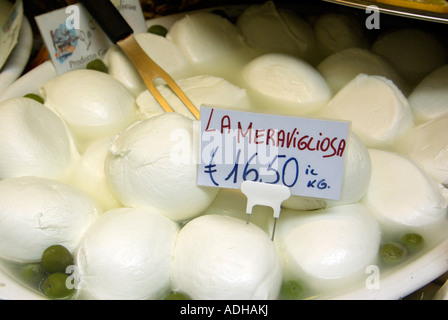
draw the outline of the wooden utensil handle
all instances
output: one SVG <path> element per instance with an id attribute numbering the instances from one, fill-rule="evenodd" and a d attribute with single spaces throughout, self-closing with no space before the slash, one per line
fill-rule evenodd
<path id="1" fill-rule="evenodd" d="M 110 0 L 81 0 L 81 2 L 87 10 L 97 22 L 112 42 L 116 44 L 120 40 L 124 39 L 133 33 L 133 30 Z"/>

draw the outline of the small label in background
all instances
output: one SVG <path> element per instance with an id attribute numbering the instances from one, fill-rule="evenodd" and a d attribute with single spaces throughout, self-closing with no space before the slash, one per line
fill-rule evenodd
<path id="1" fill-rule="evenodd" d="M 75 4 L 35 17 L 35 19 L 52 61 L 58 74 L 62 74 L 72 70 L 85 68 L 90 61 L 97 59 L 102 59 L 112 43 L 102 29 L 82 4 Z M 140 4 L 138 0 L 122 0 L 113 2 L 131 26 L 136 33 L 142 31 L 141 20 L 144 20 Z"/>
<path id="2" fill-rule="evenodd" d="M 19 36 L 23 18 L 23 5 L 22 0 L 19 0 L 14 3 L 8 15 L 5 15 L 6 19 L 1 21 L 0 20 L 1 25 L 0 36 L 0 69 L 2 68 L 18 41 Z M 2 15 L 3 18 L 3 12 Z"/>
<path id="3" fill-rule="evenodd" d="M 290 190 L 292 195 L 338 200 L 340 196 L 344 170 L 350 123 L 343 121 L 334 121 L 309 118 L 290 117 L 258 113 L 245 112 L 205 106 L 201 106 L 200 125 L 200 159 L 198 169 L 198 185 L 235 189 L 239 189 L 243 181 L 252 181 L 287 186 Z"/>
<path id="4" fill-rule="evenodd" d="M 139 0 L 111 0 L 111 1 L 119 11 L 131 27 L 135 33 L 143 33 L 147 31 L 146 23 L 141 5 Z"/>

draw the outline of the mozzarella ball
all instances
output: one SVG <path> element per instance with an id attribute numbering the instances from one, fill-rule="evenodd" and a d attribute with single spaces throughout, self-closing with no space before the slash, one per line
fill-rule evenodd
<path id="1" fill-rule="evenodd" d="M 413 90 L 408 99 L 417 122 L 422 123 L 428 121 L 448 112 L 448 64 L 437 69 L 424 78 Z"/>
<path id="2" fill-rule="evenodd" d="M 321 54 L 325 57 L 337 52 L 352 48 L 357 48 L 368 49 L 369 44 L 365 34 L 357 19 L 352 15 L 340 13 L 335 13 L 331 12 L 320 15 L 316 20 L 313 25 L 316 38 Z"/>
<path id="3" fill-rule="evenodd" d="M 289 209 L 300 210 L 306 211 L 326 208 L 328 204 L 326 199 L 315 198 L 302 196 L 292 195 L 289 199 L 285 200 L 282 204 L 282 207 Z"/>
<path id="4" fill-rule="evenodd" d="M 118 208 L 105 212 L 89 229 L 84 235 L 76 255 L 76 263 L 79 268 L 80 287 L 90 295 L 98 299 L 118 299 L 122 300 L 151 299 L 160 298 L 170 290 L 170 267 L 176 238 L 179 230 L 177 224 L 167 218 L 144 209 Z"/>
<path id="5" fill-rule="evenodd" d="M 248 88 L 252 93 L 256 101 L 255 105 L 262 108 L 271 109 L 275 106 L 276 112 L 296 115 L 301 114 L 310 114 L 322 108 L 331 98 L 331 91 L 324 79 L 312 66 L 303 60 L 295 57 L 282 54 L 266 54 L 255 59 L 248 63 L 243 71 L 243 76 Z"/>
<path id="6" fill-rule="evenodd" d="M 391 148 L 395 142 L 396 138 L 408 131 L 414 125 L 412 111 L 406 98 L 398 88 L 390 81 L 383 77 L 360 74 L 335 95 L 328 105 L 323 111 L 322 114 L 334 119 L 347 120 L 351 121 L 353 132 L 359 136 L 364 144 L 368 147 L 381 148 Z"/>
<path id="7" fill-rule="evenodd" d="M 303 212 L 291 210 L 284 210 L 278 220 L 276 229 L 275 242 L 283 258 L 284 275 L 288 278 L 302 279 L 310 288 L 319 291 L 337 288 L 343 285 L 348 285 L 365 276 L 365 267 L 376 262 L 381 238 L 381 233 L 378 224 L 370 212 L 358 203 L 338 206 L 311 212 Z"/>
<path id="8" fill-rule="evenodd" d="M 370 156 L 367 148 L 358 136 L 352 132 L 349 137 L 348 146 L 345 162 L 344 172 L 341 189 L 341 195 L 339 200 L 327 200 L 327 204 L 330 206 L 334 206 L 359 202 L 364 196 L 367 191 L 369 184 L 372 170 Z"/>
<path id="9" fill-rule="evenodd" d="M 28 98 L 11 98 L 0 103 L 0 179 L 30 175 L 61 180 L 67 178 L 79 157 L 79 154 L 70 132 L 63 121 L 52 111 L 36 101 Z"/>
<path id="10" fill-rule="evenodd" d="M 238 18 L 237 25 L 249 45 L 254 48 L 262 50 L 264 52 L 275 52 L 293 55 L 296 55 L 307 60 L 310 59 L 315 45 L 315 39 L 312 28 L 307 22 L 294 12 L 289 10 L 276 7 L 275 3 L 270 0 L 262 4 L 249 6 Z"/>
<path id="11" fill-rule="evenodd" d="M 178 80 L 177 83 L 182 90 L 189 98 L 194 105 L 200 110 L 200 105 L 205 104 L 229 108 L 248 109 L 250 103 L 245 89 L 239 87 L 222 78 L 213 76 L 202 75 Z M 140 117 L 144 119 L 152 117 L 157 115 L 161 115 L 164 111 L 148 90 L 140 94 L 137 99 L 137 104 L 139 109 Z M 175 112 L 193 120 L 196 118 L 193 115 L 181 101 L 177 97 L 167 84 L 156 87 Z"/>
<path id="12" fill-rule="evenodd" d="M 219 189 L 198 186 L 196 182 L 197 178 L 197 156 L 194 152 L 193 144 L 198 140 L 194 138 L 193 126 L 195 122 L 177 113 L 165 113 L 158 116 L 138 122 L 122 133 L 116 136 L 109 149 L 105 164 L 105 173 L 111 189 L 123 205 L 130 207 L 142 207 L 147 208 L 154 212 L 167 216 L 176 221 L 192 218 L 202 212 L 213 201 Z"/>
<path id="13" fill-rule="evenodd" d="M 45 96 L 45 105 L 52 109 L 57 111 L 66 122 L 73 132 L 78 145 L 83 150 L 84 144 L 103 137 L 108 136 L 126 128 L 135 121 L 137 116 L 135 98 L 125 87 L 122 83 L 106 73 L 85 69 L 81 69 L 68 72 L 46 82 L 41 89 L 42 96 Z"/>
<path id="14" fill-rule="evenodd" d="M 175 44 L 164 37 L 149 33 L 136 33 L 134 36 L 141 47 L 151 59 L 174 78 L 180 77 L 186 73 L 190 66 L 187 60 L 181 51 Z M 127 89 L 136 96 L 146 90 L 146 86 L 134 64 L 118 46 L 112 46 L 107 52 L 103 59 L 108 68 L 108 73 L 124 84 Z"/>
<path id="15" fill-rule="evenodd" d="M 448 185 L 448 130 L 445 129 L 448 127 L 448 114 L 445 114 L 431 120 L 414 128 L 397 143 L 399 152 L 405 154 L 418 164 L 436 181 L 443 184 Z"/>
<path id="16" fill-rule="evenodd" d="M 222 188 L 219 192 L 216 198 L 204 212 L 204 214 L 213 214 L 231 216 L 242 220 L 247 221 L 247 203 L 248 199 L 246 195 L 242 193 L 240 189 L 228 189 Z M 258 205 L 252 208 L 252 213 L 250 214 L 249 221 L 268 233 L 272 231 L 268 229 L 270 220 L 273 219 L 273 209 L 270 207 Z"/>
<path id="17" fill-rule="evenodd" d="M 273 243 L 265 232 L 252 224 L 247 224 L 242 220 L 228 216 L 214 215 L 204 215 L 191 221 L 182 228 L 177 239 L 172 266 L 172 282 L 173 290 L 184 292 L 193 299 L 202 300 L 206 299 L 213 300 L 256 300 L 275 299 L 278 295 L 282 278 L 280 260 Z"/>
<path id="18" fill-rule="evenodd" d="M 29 176 L 25 177 L 10 178 L 0 181 L 0 233 L 0 256 L 6 259 L 27 262 L 40 261 L 41 255 L 47 247 L 57 244 L 64 245 L 71 253 L 76 248 L 83 234 L 96 218 L 100 211 L 95 201 L 81 190 L 65 184 L 49 179 Z"/>
<path id="19" fill-rule="evenodd" d="M 437 223 L 444 219 L 447 212 L 448 199 L 446 199 L 440 188 L 432 178 L 410 159 L 399 154 L 387 151 L 374 149 L 369 149 L 372 163 L 372 174 L 368 190 L 362 201 L 365 206 L 370 209 L 380 223 L 389 228 L 422 227 Z"/>
<path id="20" fill-rule="evenodd" d="M 90 144 L 83 153 L 74 171 L 72 182 L 77 187 L 83 190 L 96 200 L 98 204 L 104 211 L 122 206 L 109 187 L 104 169 L 104 164 L 111 140 L 111 138 L 103 138 Z"/>
<path id="21" fill-rule="evenodd" d="M 238 28 L 225 18 L 209 12 L 200 12 L 186 15 L 184 18 L 180 19 L 173 24 L 167 33 L 166 38 L 176 44 L 190 63 L 197 64 L 210 61 L 210 60 L 219 58 L 227 54 L 238 52 L 246 47 L 243 37 Z"/>
<path id="22" fill-rule="evenodd" d="M 394 83 L 405 95 L 409 93 L 410 89 L 409 85 L 403 80 L 401 75 L 383 58 L 373 53 L 366 49 L 358 48 L 350 48 L 335 53 L 329 56 L 319 63 L 317 69 L 324 77 L 334 94 L 341 90 L 347 84 L 360 74 L 364 74 L 382 76 L 394 82 Z"/>
<path id="23" fill-rule="evenodd" d="M 370 156 L 367 147 L 365 146 L 357 135 L 352 132 L 351 131 L 347 145 L 346 157 L 340 196 L 340 200 L 332 200 L 293 196 L 283 202 L 282 206 L 286 208 L 298 210 L 310 210 L 321 209 L 326 207 L 354 203 L 359 202 L 365 194 L 369 185 L 371 170 L 371 165 Z"/>
<path id="24" fill-rule="evenodd" d="M 176 78 L 187 73 L 189 71 L 190 65 L 187 59 L 177 45 L 165 37 L 147 32 L 145 33 L 138 33 L 134 35 L 135 38 L 141 47 L 151 58 L 155 62 L 163 69 L 172 76 Z"/>
<path id="25" fill-rule="evenodd" d="M 396 30 L 391 30 L 380 35 L 371 46 L 371 51 L 381 56 L 392 64 L 398 72 L 402 74 L 408 82 L 415 85 L 424 77 L 432 71 L 446 63 L 447 55 L 447 51 L 441 41 L 431 34 L 422 30 L 415 28 L 404 28 Z"/>
<path id="26" fill-rule="evenodd" d="M 145 84 L 137 69 L 130 59 L 129 59 L 119 46 L 111 46 L 107 51 L 103 58 L 104 63 L 108 68 L 108 73 L 123 84 L 127 89 L 130 92 L 136 97 L 146 88 Z"/>

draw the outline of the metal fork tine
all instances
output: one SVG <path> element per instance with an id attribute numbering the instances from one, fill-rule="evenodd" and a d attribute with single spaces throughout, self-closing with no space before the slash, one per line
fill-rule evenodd
<path id="1" fill-rule="evenodd" d="M 162 78 L 176 95 L 184 104 L 198 121 L 200 117 L 198 109 L 197 109 L 187 96 L 181 89 L 177 84 L 171 77 L 167 78 L 162 77 Z"/>
<path id="2" fill-rule="evenodd" d="M 160 93 L 153 83 L 152 85 L 147 85 L 148 90 L 149 90 L 152 95 L 161 106 L 164 110 L 166 112 L 174 112 L 174 111 L 165 99 Z"/>
<path id="3" fill-rule="evenodd" d="M 157 77 L 163 79 L 170 88 L 189 110 L 197 120 L 199 120 L 200 114 L 198 110 L 169 74 L 154 62 L 140 46 L 134 37 L 131 35 L 124 39 L 119 41 L 118 40 L 118 45 L 123 49 L 136 66 L 145 66 L 137 68 L 148 89 L 164 110 L 166 112 L 174 112 L 167 102 L 154 85 L 154 81 Z"/>

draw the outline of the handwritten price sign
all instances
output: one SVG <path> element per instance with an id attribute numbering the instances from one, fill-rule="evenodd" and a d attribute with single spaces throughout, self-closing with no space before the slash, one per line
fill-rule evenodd
<path id="1" fill-rule="evenodd" d="M 243 181 L 252 181 L 283 185 L 289 187 L 292 195 L 338 200 L 340 197 L 348 135 L 350 127 L 349 122 L 306 118 L 291 117 L 238 111 L 206 106 L 202 106 L 200 112 L 201 123 L 200 158 L 198 177 L 198 185 L 235 189 L 239 189 Z"/>

